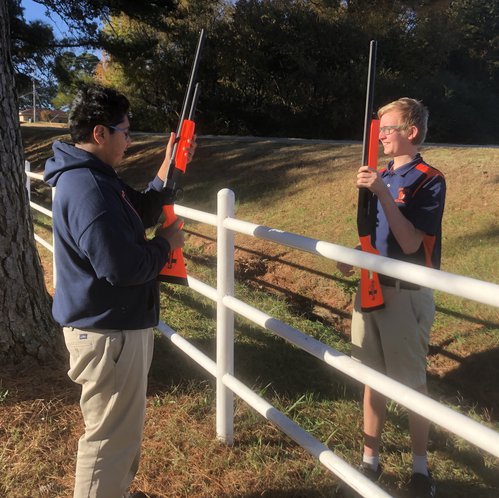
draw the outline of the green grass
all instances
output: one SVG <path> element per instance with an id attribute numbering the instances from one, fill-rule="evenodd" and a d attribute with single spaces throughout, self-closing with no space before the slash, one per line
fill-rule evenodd
<path id="1" fill-rule="evenodd" d="M 135 486 L 159 497 L 332 497 L 336 482 L 334 476 L 270 423 L 237 398 L 235 405 L 235 441 L 231 448 L 217 442 L 215 431 L 215 394 L 213 378 L 158 333 L 150 381 L 148 413 L 141 466 Z M 185 205 L 215 213 L 217 189 L 229 186 L 236 192 L 238 218 L 348 246 L 356 245 L 355 222 L 356 191 L 353 183 L 361 146 L 275 144 L 257 139 L 249 143 L 225 141 L 201 141 L 198 153 L 185 178 Z M 78 390 L 65 377 L 66 364 L 49 369 L 0 370 L 0 495 L 18 497 L 49 496 L 70 497 L 75 450 L 82 425 L 78 410 Z M 235 335 L 235 376 L 352 464 L 358 463 L 362 446 L 360 387 L 327 365 L 245 319 L 237 317 Z M 345 279 L 337 274 L 333 261 L 237 235 L 238 256 L 236 296 L 241 299 L 344 353 L 349 353 L 348 328 L 352 294 L 357 278 Z M 437 314 L 429 360 L 429 386 L 432 397 L 498 430 L 497 373 L 499 338 L 497 309 L 437 292 Z M 499 205 L 497 150 L 491 149 L 455 149 L 428 147 L 423 157 L 446 173 L 449 192 L 444 223 L 444 270 L 499 283 L 497 260 Z M 496 498 L 499 494 L 497 460 L 435 425 L 431 432 L 430 465 L 438 481 L 440 498 Z M 162 320 L 215 360 L 215 303 L 187 288 L 162 284 Z M 398 497 L 409 476 L 411 461 L 406 411 L 391 402 L 383 438 L 383 482 Z M 130 150 L 130 165 L 125 164 L 121 174 L 135 185 L 145 184 L 162 152 L 156 137 L 141 137 Z M 189 235 L 185 251 L 189 273 L 213 286 L 216 280 L 213 242 L 208 239 Z M 42 144 L 27 136 L 27 147 L 41 163 L 48 154 L 49 135 Z M 187 221 L 188 230 L 213 238 L 213 229 Z M 37 232 L 47 230 L 45 219 L 37 219 Z M 41 249 L 40 255 L 49 267 L 52 258 Z"/>
<path id="2" fill-rule="evenodd" d="M 359 388 L 329 367 L 244 319 L 236 319 L 236 335 L 235 354 L 236 376 L 337 453 L 353 463 L 358 461 L 362 440 L 360 425 Z M 496 496 L 499 489 L 499 482 L 496 475 L 496 459 L 438 427 L 433 427 L 430 462 L 435 476 L 440 482 L 439 496 L 448 497 L 480 496 L 486 498 Z M 236 446 L 249 439 L 252 449 L 242 457 L 238 452 L 237 468 L 244 468 L 247 464 L 259 472 L 270 466 L 290 466 L 290 460 L 297 457 L 293 444 L 249 408 L 237 403 L 235 429 Z M 186 288 L 166 286 L 163 295 L 165 309 L 163 319 L 188 338 L 214 359 L 214 304 Z M 401 407 L 392 402 L 389 407 L 387 424 L 383 436 L 384 484 L 399 493 L 410 476 L 411 456 L 406 413 Z M 294 313 L 286 302 L 267 293 L 255 290 L 239 283 L 236 290 L 237 297 L 336 348 L 348 354 L 349 346 L 338 332 L 329 326 Z M 309 496 L 331 496 L 332 482 L 326 471 L 316 465 L 305 465 L 300 471 L 300 482 L 310 483 Z M 439 399 L 459 411 L 498 429 L 499 425 L 482 410 L 462 397 L 459 403 L 453 403 L 444 391 Z M 206 400 L 214 397 L 212 383 L 202 383 L 203 388 L 197 394 Z M 203 274 L 206 280 L 213 283 L 213 271 L 190 264 L 192 272 Z M 477 342 L 483 342 L 490 334 L 493 343 L 494 330 L 481 330 Z M 275 478 L 285 490 L 287 477 L 276 470 Z M 186 374 L 182 367 L 179 377 L 171 381 L 181 383 Z M 214 411 L 203 403 L 203 416 Z M 195 389 L 196 384 L 193 380 L 188 389 Z M 456 344 L 466 339 L 455 337 Z M 300 459 L 308 461 L 309 457 L 302 455 Z M 202 380 L 202 374 L 197 371 L 198 379 Z M 435 385 L 436 392 L 443 386 Z"/>

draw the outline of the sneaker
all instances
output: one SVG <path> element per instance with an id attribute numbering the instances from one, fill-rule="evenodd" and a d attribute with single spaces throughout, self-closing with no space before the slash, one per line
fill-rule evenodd
<path id="1" fill-rule="evenodd" d="M 362 462 L 360 466 L 356 469 L 366 477 L 372 481 L 377 482 L 382 474 L 382 470 L 380 464 L 375 472 L 371 466 L 364 462 Z M 354 490 L 344 482 L 342 482 L 336 487 L 335 497 L 340 498 L 357 498 L 362 496 Z"/>
<path id="2" fill-rule="evenodd" d="M 435 498 L 436 494 L 436 485 L 434 480 L 430 472 L 428 476 L 418 473 L 413 473 L 410 480 L 409 486 L 409 490 L 411 498 Z"/>

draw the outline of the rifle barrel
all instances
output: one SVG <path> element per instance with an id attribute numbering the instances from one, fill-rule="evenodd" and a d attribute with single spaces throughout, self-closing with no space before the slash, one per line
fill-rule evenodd
<path id="1" fill-rule="evenodd" d="M 200 91 L 200 83 L 196 83 L 192 100 L 191 106 L 188 117 L 189 120 L 193 120 L 195 114 Z"/>
<path id="2" fill-rule="evenodd" d="M 172 151 L 172 155 L 170 159 L 167 176 L 164 183 L 164 187 L 167 188 L 175 189 L 175 183 L 171 181 L 172 175 L 172 170 L 180 136 L 182 125 L 186 117 L 194 83 L 197 77 L 198 69 L 202 50 L 204 45 L 205 35 L 205 30 L 201 29 L 199 36 L 194 59 L 192 65 L 190 75 L 181 110 L 180 118 L 178 124 L 175 143 Z M 193 97 L 194 109 L 195 107 L 195 102 Z M 193 90 L 196 94 L 196 89 Z M 197 101 L 198 96 L 195 96 Z M 192 111 L 192 104 L 191 106 L 191 113 Z"/>
<path id="3" fill-rule="evenodd" d="M 181 127 L 184 120 L 186 116 L 189 103 L 191 96 L 193 84 L 196 79 L 199 65 L 200 55 L 204 45 L 205 34 L 205 30 L 201 29 L 196 50 L 195 55 L 191 69 L 190 76 L 182 107 L 177 133 L 177 137 L 180 132 Z"/>
<path id="4" fill-rule="evenodd" d="M 369 144 L 370 130 L 370 125 L 373 115 L 374 88 L 375 84 L 376 62 L 377 44 L 377 40 L 371 40 L 370 44 L 368 76 L 365 112 L 364 127 L 363 144 L 362 165 L 368 165 Z"/>

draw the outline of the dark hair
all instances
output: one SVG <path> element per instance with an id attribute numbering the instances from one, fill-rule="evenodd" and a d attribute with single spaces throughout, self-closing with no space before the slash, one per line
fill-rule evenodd
<path id="1" fill-rule="evenodd" d="M 96 125 L 104 125 L 113 126 L 123 121 L 127 115 L 130 104 L 128 100 L 125 96 L 110 88 L 107 88 L 97 84 L 83 85 L 78 92 L 72 103 L 69 115 L 69 127 L 72 140 L 76 143 L 90 143 L 93 130 Z M 111 128 L 110 133 L 114 132 Z"/>

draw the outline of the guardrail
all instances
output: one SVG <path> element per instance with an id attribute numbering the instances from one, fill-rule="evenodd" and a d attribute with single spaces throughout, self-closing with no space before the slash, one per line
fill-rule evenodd
<path id="1" fill-rule="evenodd" d="M 326 242 L 234 219 L 234 193 L 225 188 L 218 193 L 217 215 L 177 205 L 174 210 L 179 216 L 217 227 L 217 289 L 189 276 L 189 287 L 217 303 L 217 362 L 212 360 L 163 322 L 156 328 L 179 348 L 216 378 L 216 437 L 227 444 L 233 444 L 233 421 L 234 417 L 233 394 L 237 395 L 267 419 L 271 421 L 331 471 L 363 496 L 376 497 L 390 496 L 285 415 L 234 377 L 234 313 L 238 313 L 356 380 L 372 388 L 440 426 L 499 458 L 499 433 L 372 369 L 353 360 L 348 356 L 332 348 L 234 297 L 234 232 L 245 234 L 377 272 L 494 306 L 499 307 L 499 285 L 366 253 Z M 42 178 L 31 173 L 31 177 Z M 41 208 L 29 202 L 36 209 Z"/>

